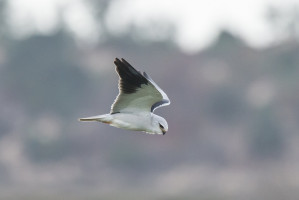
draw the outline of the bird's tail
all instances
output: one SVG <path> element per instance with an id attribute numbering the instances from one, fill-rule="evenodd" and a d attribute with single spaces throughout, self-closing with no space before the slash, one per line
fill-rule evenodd
<path id="1" fill-rule="evenodd" d="M 79 121 L 96 121 L 110 124 L 112 119 L 112 117 L 108 114 L 103 114 L 105 115 L 100 115 L 89 117 L 83 118 L 79 118 Z"/>

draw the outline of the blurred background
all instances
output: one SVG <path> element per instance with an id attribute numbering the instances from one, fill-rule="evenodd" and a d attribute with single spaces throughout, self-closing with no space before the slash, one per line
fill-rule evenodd
<path id="1" fill-rule="evenodd" d="M 201 1 L 189 0 L 43 0 L 0 0 L 0 199 L 47 199 L 51 200 L 62 199 L 206 199 L 220 200 L 231 199 L 253 200 L 268 199 L 274 200 L 299 198 L 299 23 L 299 0 Z M 165 136 L 149 135 L 119 129 L 98 123 L 79 123 L 77 118 L 107 113 L 118 92 L 117 85 L 118 77 L 114 69 L 113 61 L 115 57 L 125 58 L 140 71 L 147 71 L 173 101 L 170 106 L 157 109 L 156 113 L 168 120 L 169 130 Z"/>

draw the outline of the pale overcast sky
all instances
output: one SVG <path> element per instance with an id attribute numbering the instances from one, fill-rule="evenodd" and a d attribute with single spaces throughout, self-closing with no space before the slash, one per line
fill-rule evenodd
<path id="1" fill-rule="evenodd" d="M 177 33 L 174 36 L 179 46 L 186 51 L 194 51 L 209 45 L 215 38 L 219 32 L 219 30 L 226 29 L 243 38 L 250 44 L 254 46 L 263 46 L 273 42 L 274 38 L 273 32 L 270 27 L 265 18 L 266 13 L 269 6 L 274 6 L 282 9 L 291 7 L 295 5 L 299 6 L 299 0 L 222 0 L 150 0 L 117 0 L 110 8 L 106 21 L 109 29 L 115 32 L 125 32 L 129 24 L 133 24 L 142 27 L 147 22 L 168 21 L 172 22 L 177 29 Z M 11 8 L 10 16 L 11 22 L 18 31 L 18 36 L 23 36 L 37 30 L 45 34 L 50 33 L 55 29 L 59 17 L 58 13 L 64 9 L 63 16 L 70 29 L 81 39 L 89 39 L 94 40 L 97 36 L 96 30 L 98 30 L 93 20 L 92 15 L 84 0 L 10 0 L 9 4 Z"/>

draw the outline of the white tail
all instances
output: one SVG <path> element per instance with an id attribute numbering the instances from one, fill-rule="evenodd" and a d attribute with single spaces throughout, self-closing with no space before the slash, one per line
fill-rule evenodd
<path id="1" fill-rule="evenodd" d="M 111 123 L 112 117 L 111 118 L 110 114 L 104 114 L 106 115 L 91 116 L 93 117 L 80 118 L 79 121 L 97 121 L 105 123 L 109 123 L 107 124 Z"/>

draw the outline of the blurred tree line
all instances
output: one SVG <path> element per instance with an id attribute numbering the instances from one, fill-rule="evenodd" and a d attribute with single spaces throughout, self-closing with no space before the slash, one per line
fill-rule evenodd
<path id="1" fill-rule="evenodd" d="M 274 159 L 281 158 L 287 149 L 285 139 L 296 131 L 288 128 L 280 112 L 288 108 L 298 110 L 298 96 L 294 95 L 297 91 L 298 82 L 299 50 L 298 41 L 293 37 L 283 43 L 264 49 L 254 49 L 248 46 L 244 41 L 228 31 L 222 31 L 217 39 L 210 47 L 192 55 L 185 54 L 176 47 L 173 38 L 174 28 L 171 23 L 163 22 L 151 24 L 141 28 L 133 25 L 127 32 L 121 35 L 114 35 L 105 27 L 104 18 L 111 1 L 90 1 L 101 32 L 102 39 L 94 49 L 87 50 L 77 45 L 75 40 L 69 31 L 62 27 L 52 35 L 42 35 L 38 33 L 22 39 L 16 39 L 12 37 L 7 26 L 6 15 L 6 1 L 0 0 L 0 46 L 3 56 L 0 69 L 1 108 L 11 104 L 20 106 L 25 112 L 29 122 L 46 114 L 53 114 L 65 123 L 60 131 L 61 135 L 51 143 L 44 143 L 35 137 L 29 136 L 26 141 L 29 157 L 33 157 L 35 161 L 51 159 L 61 159 L 77 149 L 87 145 L 88 139 L 81 147 L 76 146 L 79 142 L 71 138 L 71 132 L 75 132 L 70 123 L 76 123 L 75 119 L 82 114 L 85 106 L 89 108 L 98 108 L 99 101 L 88 100 L 91 96 L 100 100 L 100 95 L 107 91 L 100 86 L 97 81 L 91 78 L 84 56 L 89 56 L 91 50 L 100 57 L 110 53 L 112 57 L 123 55 L 135 59 L 135 63 L 151 66 L 164 66 L 164 69 L 156 67 L 157 71 L 149 68 L 156 78 L 162 80 L 162 84 L 173 96 L 174 106 L 164 110 L 173 126 L 172 133 L 183 145 L 193 148 L 193 153 L 175 151 L 176 145 L 170 144 L 168 148 L 173 149 L 181 160 L 188 159 L 204 160 L 212 152 L 216 152 L 215 159 L 224 160 L 229 160 L 229 154 L 224 151 L 230 147 L 210 144 L 209 148 L 200 140 L 210 136 L 204 136 L 202 127 L 212 130 L 216 127 L 229 133 L 222 135 L 221 131 L 219 138 L 230 138 L 235 136 L 230 134 L 233 128 L 241 125 L 239 137 L 246 138 L 248 148 L 244 147 L 252 157 L 259 159 L 267 158 Z M 276 97 L 265 105 L 255 107 L 248 102 L 246 92 L 253 82 L 265 79 L 275 90 Z M 157 41 L 144 35 L 149 30 L 155 30 L 165 26 L 162 39 Z M 205 81 L 211 71 L 217 78 L 223 67 L 228 74 L 220 84 L 214 84 L 213 79 Z M 111 153 L 110 161 L 118 165 L 127 164 L 122 155 Z M 4 116 L 0 116 L 0 132 L 9 132 L 9 128 L 4 128 L 6 123 L 13 123 Z M 91 153 L 94 149 L 108 147 L 92 144 L 86 152 Z M 297 31 L 298 21 L 292 20 L 292 26 L 291 33 Z M 108 80 L 103 73 L 97 76 L 103 84 Z M 271 19 L 275 24 L 279 17 L 272 11 Z M 187 127 L 189 135 L 182 134 L 183 127 Z M 298 121 L 299 117 L 296 112 L 290 111 L 296 118 L 292 120 Z M 55 156 L 62 151 L 66 152 L 61 156 Z M 136 151 L 132 146 L 128 152 Z M 130 141 L 123 142 L 130 147 Z M 196 117 L 189 119 L 191 114 Z M 295 13 L 293 19 L 298 19 Z M 24 130 L 30 133 L 30 128 Z M 173 157 L 170 163 L 177 159 Z M 67 146 L 70 150 L 66 151 Z"/>

